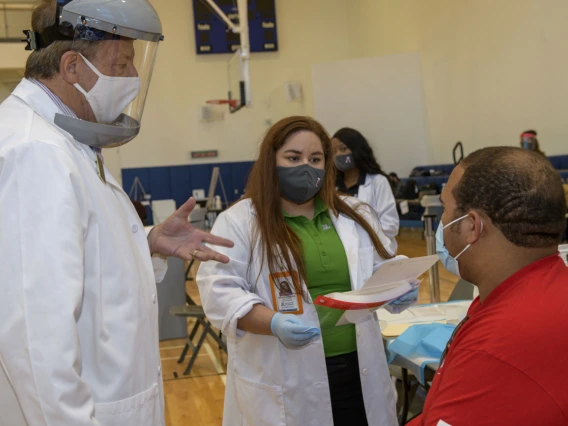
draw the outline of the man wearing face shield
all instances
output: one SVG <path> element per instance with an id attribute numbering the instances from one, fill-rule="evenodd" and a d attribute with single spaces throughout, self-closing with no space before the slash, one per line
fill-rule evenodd
<path id="1" fill-rule="evenodd" d="M 545 155 L 543 151 L 541 151 L 539 142 L 537 138 L 537 132 L 534 130 L 528 130 L 523 132 L 520 136 L 520 147 L 524 149 L 536 152 L 544 156 Z"/>
<path id="2" fill-rule="evenodd" d="M 565 226 L 566 205 L 560 176 L 545 157 L 533 152 L 511 147 L 491 147 L 472 153 L 454 169 L 441 195 L 444 211 L 437 235 L 437 252 L 446 269 L 472 283 L 479 289 L 479 297 L 474 300 L 464 320 L 458 325 L 445 350 L 425 404 L 422 416 L 413 422 L 412 426 L 464 425 L 525 426 L 568 425 L 568 393 L 566 387 L 568 372 L 564 364 L 565 355 L 568 351 L 566 301 L 568 297 L 568 268 L 558 254 L 558 245 Z"/>
<path id="3" fill-rule="evenodd" d="M 153 426 L 164 424 L 164 408 L 158 336 L 158 311 L 156 285 L 163 277 L 167 255 L 189 260 L 228 262 L 228 258 L 202 245 L 203 241 L 231 248 L 232 242 L 193 229 L 186 219 L 196 203 L 191 199 L 161 225 L 155 227 L 147 236 L 131 201 L 104 166 L 101 148 L 117 146 L 132 140 L 138 133 L 158 43 L 162 39 L 160 19 L 147 0 L 43 0 L 32 16 L 32 31 L 27 32 L 28 49 L 34 50 L 27 61 L 25 78 L 0 108 L 0 381 L 0 425 Z"/>

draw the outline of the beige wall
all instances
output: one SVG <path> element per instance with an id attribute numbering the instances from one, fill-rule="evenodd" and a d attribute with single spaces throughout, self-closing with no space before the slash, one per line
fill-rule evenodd
<path id="1" fill-rule="evenodd" d="M 29 52 L 25 50 L 25 43 L 0 43 L 0 69 L 11 69 L 24 68 Z M 23 32 L 22 34 L 22 40 L 24 37 Z"/>
<path id="2" fill-rule="evenodd" d="M 161 18 L 166 39 L 161 45 L 146 106 L 141 134 L 136 140 L 120 149 L 120 166 L 131 167 L 195 163 L 187 158 L 189 150 L 218 149 L 221 156 L 214 161 L 236 161 L 253 159 L 259 140 L 268 127 L 267 120 L 274 121 L 291 114 L 312 114 L 313 108 L 311 81 L 311 64 L 348 58 L 347 17 L 347 0 L 276 0 L 279 52 L 252 54 L 251 69 L 253 108 L 244 109 L 233 115 L 226 113 L 224 121 L 207 123 L 199 121 L 199 108 L 205 100 L 226 97 L 227 88 L 226 65 L 229 55 L 196 56 L 195 49 L 192 2 L 188 0 L 152 0 Z M 303 104 L 285 102 L 284 85 L 288 81 L 302 82 L 305 99 Z"/>
<path id="3" fill-rule="evenodd" d="M 421 54 L 429 141 L 428 145 L 429 161 L 433 163 L 451 161 L 451 149 L 457 140 L 464 141 L 466 153 L 483 146 L 502 144 L 517 144 L 520 131 L 530 128 L 537 128 L 543 149 L 550 155 L 568 153 L 567 99 L 568 95 L 568 57 L 565 53 L 568 36 L 568 2 L 561 0 L 352 0 L 349 10 L 351 57 L 384 55 L 406 52 L 417 52 Z"/>
<path id="4" fill-rule="evenodd" d="M 214 161 L 236 161 L 253 159 L 259 141 L 271 122 L 292 114 L 313 114 L 311 64 L 349 58 L 349 49 L 347 13 L 349 0 L 276 0 L 279 52 L 271 53 L 253 54 L 251 64 L 253 107 L 232 115 L 227 112 L 223 121 L 203 122 L 199 120 L 199 108 L 208 99 L 225 98 L 228 90 L 226 63 L 231 55 L 196 56 L 195 51 L 192 0 L 150 0 L 162 19 L 165 41 L 161 44 L 146 105 L 141 133 L 134 141 L 118 149 L 104 151 L 106 163 L 113 175 L 120 179 L 120 168 L 183 164 L 202 162 L 188 159 L 189 150 L 218 149 L 221 156 Z M 21 44 L 7 44 L 0 47 L 0 68 L 23 67 L 27 56 Z M 301 82 L 305 99 L 303 103 L 286 103 L 284 85 L 288 81 Z"/>
<path id="5" fill-rule="evenodd" d="M 253 159 L 258 142 L 270 123 L 286 115 L 300 113 L 313 114 L 311 65 L 351 58 L 418 52 L 421 57 L 426 118 L 428 162 L 450 162 L 452 147 L 457 140 L 463 140 L 467 154 L 478 147 L 495 144 L 517 144 L 519 132 L 527 128 L 537 128 L 544 151 L 549 155 L 566 153 L 565 143 L 568 90 L 568 57 L 565 53 L 565 42 L 568 38 L 568 2 L 564 0 L 276 0 L 280 51 L 276 53 L 254 54 L 251 63 L 253 106 L 234 115 L 226 114 L 224 121 L 208 123 L 199 121 L 199 107 L 208 99 L 226 96 L 226 55 L 196 56 L 191 0 L 151 0 L 162 18 L 166 40 L 161 45 L 145 112 L 141 135 L 133 143 L 107 153 L 107 163 L 116 176 L 121 168 L 194 163 L 187 157 L 189 151 L 208 148 L 220 150 L 220 157 L 214 161 L 236 161 Z M 20 44 L 0 45 L 0 68 L 22 68 L 27 55 Z M 302 82 L 305 99 L 303 104 L 285 103 L 283 86 L 286 81 Z"/>

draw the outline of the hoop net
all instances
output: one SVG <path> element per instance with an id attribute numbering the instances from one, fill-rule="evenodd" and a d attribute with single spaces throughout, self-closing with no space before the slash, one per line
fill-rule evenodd
<path id="1" fill-rule="evenodd" d="M 235 99 L 214 99 L 212 100 L 207 100 L 206 102 L 207 104 L 218 105 L 229 105 L 229 107 L 233 109 L 237 107 L 237 100 Z"/>

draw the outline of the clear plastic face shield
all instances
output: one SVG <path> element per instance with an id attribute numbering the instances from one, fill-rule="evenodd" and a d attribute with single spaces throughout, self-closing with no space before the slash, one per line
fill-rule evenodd
<path id="1" fill-rule="evenodd" d="M 521 144 L 523 149 L 530 150 L 536 150 L 537 145 L 536 140 L 536 136 L 531 133 L 525 133 L 521 134 Z"/>
<path id="2" fill-rule="evenodd" d="M 72 135 L 79 142 L 97 148 L 106 148 L 119 146 L 130 141 L 138 134 L 155 61 L 159 42 L 163 39 L 160 20 L 151 5 L 145 0 L 83 0 L 59 1 L 56 29 L 59 33 L 57 40 L 66 40 L 72 43 L 71 53 L 76 53 L 69 76 L 64 79 L 72 83 L 81 99 L 76 118 L 61 114 L 55 115 L 55 124 Z"/>

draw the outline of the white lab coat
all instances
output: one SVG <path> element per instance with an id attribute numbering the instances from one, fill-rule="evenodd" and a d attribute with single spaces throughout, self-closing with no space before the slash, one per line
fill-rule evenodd
<path id="1" fill-rule="evenodd" d="M 392 246 L 396 250 L 397 246 L 397 242 L 395 238 L 398 234 L 399 230 L 399 217 L 397 212 L 396 203 L 389 181 L 385 176 L 378 174 L 373 175 L 367 174 L 364 185 L 361 185 L 358 190 L 357 198 L 373 207 L 378 216 L 383 232 L 391 241 Z"/>
<path id="2" fill-rule="evenodd" d="M 200 266 L 197 277 L 202 303 L 209 320 L 227 336 L 229 358 L 228 362 L 223 426 L 332 426 L 333 422 L 327 372 L 322 340 L 318 338 L 303 348 L 294 350 L 288 349 L 274 336 L 253 334 L 237 329 L 237 320 L 245 316 L 255 304 L 262 304 L 273 310 L 267 263 L 259 271 L 261 259 L 260 242 L 256 241 L 253 260 L 251 264 L 252 227 L 256 217 L 250 200 L 245 199 L 221 214 L 216 221 L 212 232 L 233 240 L 235 244 L 233 249 L 218 248 L 231 258 L 227 266 L 219 263 L 205 263 Z M 358 354 L 362 386 L 369 425 L 391 426 L 396 425 L 395 400 L 378 323 L 374 317 L 356 326 Z M 351 219 L 331 214 L 332 220 L 346 251 L 353 290 L 361 288 L 383 261 L 377 254 L 367 233 Z M 304 313 L 298 317 L 306 324 L 319 328 L 319 320 L 313 303 L 304 303 Z M 389 241 L 382 233 L 374 217 L 369 212 L 364 215 L 373 224 L 385 246 L 389 248 Z M 359 203 L 355 198 L 348 197 L 350 203 Z"/>
<path id="3" fill-rule="evenodd" d="M 79 143 L 52 123 L 58 108 L 43 90 L 25 79 L 0 107 L 0 348 L 0 408 L 11 404 L 11 412 L 0 414 L 0 425 L 115 426 L 164 426 L 164 408 L 158 336 L 158 313 L 156 283 L 165 273 L 165 261 L 152 262 L 143 226 L 129 198 L 107 170 L 107 185 L 99 179 L 95 166 L 96 157 L 91 149 Z"/>

